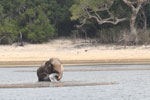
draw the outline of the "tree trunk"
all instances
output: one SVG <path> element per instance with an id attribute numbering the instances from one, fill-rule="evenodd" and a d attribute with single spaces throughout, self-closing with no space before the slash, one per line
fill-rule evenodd
<path id="1" fill-rule="evenodd" d="M 137 33 L 136 24 L 137 12 L 136 11 L 132 13 L 130 21 L 130 32 L 131 32 L 130 36 L 130 40 L 135 46 L 138 42 L 138 37 Z"/>
<path id="2" fill-rule="evenodd" d="M 131 16 L 130 23 L 130 30 L 132 35 L 137 35 L 137 31 L 135 23 L 136 19 L 137 14 L 136 16 L 136 14 L 132 14 Z"/>
<path id="3" fill-rule="evenodd" d="M 18 44 L 19 42 L 18 46 L 24 46 L 22 35 L 21 31 L 20 33 L 19 31 L 19 35 Z"/>
<path id="4" fill-rule="evenodd" d="M 147 19 L 143 8 L 142 10 L 143 20 L 144 25 L 143 28 L 145 32 L 147 28 Z"/>

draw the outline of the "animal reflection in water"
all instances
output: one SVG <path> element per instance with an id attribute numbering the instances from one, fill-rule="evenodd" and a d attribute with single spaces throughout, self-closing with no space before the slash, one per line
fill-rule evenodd
<path id="1" fill-rule="evenodd" d="M 57 58 L 53 58 L 49 59 L 49 60 L 45 62 L 45 64 L 38 68 L 37 71 L 38 81 L 46 81 L 50 82 L 53 81 L 57 81 L 61 80 L 62 76 L 63 76 L 63 72 L 64 68 L 61 61 Z"/>

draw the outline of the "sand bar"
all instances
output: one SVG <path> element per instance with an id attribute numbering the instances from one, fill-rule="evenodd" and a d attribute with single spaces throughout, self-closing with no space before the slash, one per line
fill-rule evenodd
<path id="1" fill-rule="evenodd" d="M 0 88 L 35 88 L 50 87 L 66 87 L 81 86 L 93 86 L 108 85 L 114 85 L 119 83 L 112 82 L 108 82 L 94 83 L 80 82 L 38 82 L 36 83 L 25 83 L 11 84 L 0 84 Z"/>

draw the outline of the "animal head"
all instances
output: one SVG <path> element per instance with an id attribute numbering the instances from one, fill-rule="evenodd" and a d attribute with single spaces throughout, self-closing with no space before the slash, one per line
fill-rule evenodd
<path id="1" fill-rule="evenodd" d="M 51 64 L 53 69 L 53 73 L 58 73 L 58 77 L 57 80 L 60 80 L 62 77 L 64 68 L 61 61 L 57 58 L 52 58 L 49 60 Z"/>
<path id="2" fill-rule="evenodd" d="M 51 73 L 53 69 L 52 66 L 51 62 L 50 61 L 46 61 L 44 65 L 44 66 L 48 73 Z"/>

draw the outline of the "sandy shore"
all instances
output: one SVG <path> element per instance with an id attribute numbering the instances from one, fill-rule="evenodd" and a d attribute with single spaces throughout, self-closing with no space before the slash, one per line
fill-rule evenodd
<path id="1" fill-rule="evenodd" d="M 83 64 L 150 64 L 150 45 L 144 46 L 130 46 L 124 47 L 126 46 L 110 45 L 103 45 L 95 43 L 91 43 L 88 41 L 80 40 L 80 39 L 75 42 L 73 40 L 65 39 L 57 39 L 47 43 L 41 44 L 27 44 L 23 47 L 17 46 L 15 44 L 11 45 L 1 45 L 0 48 L 0 65 L 1 67 L 6 66 L 39 66 L 45 61 L 52 57 L 57 57 L 61 59 L 64 64 L 76 64 L 74 65 Z"/>

